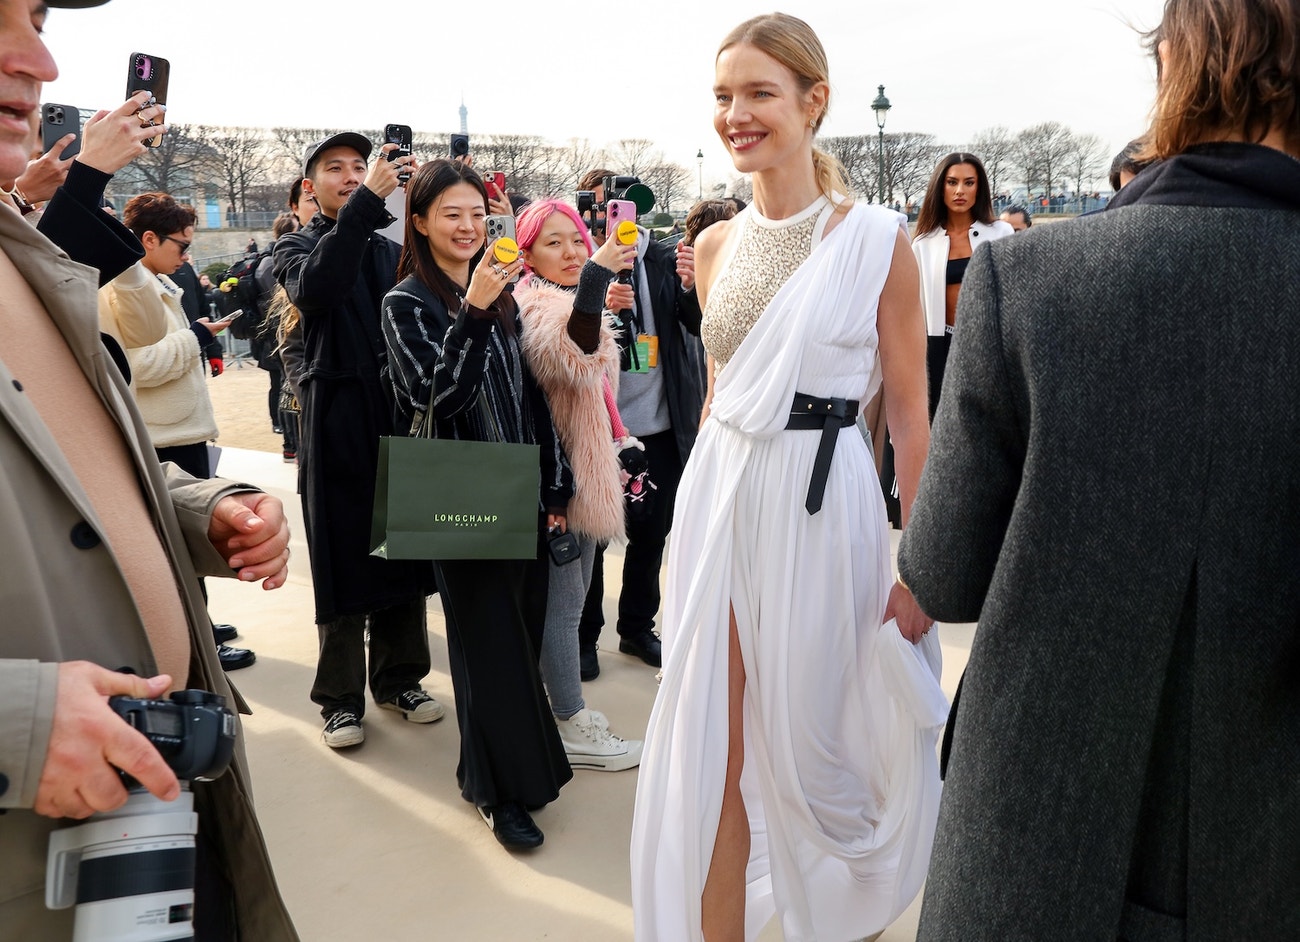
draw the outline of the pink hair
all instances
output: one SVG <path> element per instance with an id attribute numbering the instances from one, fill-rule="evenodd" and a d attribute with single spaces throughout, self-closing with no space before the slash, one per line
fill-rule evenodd
<path id="1" fill-rule="evenodd" d="M 586 223 L 574 207 L 560 199 L 550 198 L 529 202 L 518 214 L 516 220 L 516 237 L 521 250 L 527 250 L 531 248 L 540 234 L 543 226 L 550 217 L 558 213 L 566 216 L 572 220 L 581 234 L 589 256 L 595 251 Z"/>

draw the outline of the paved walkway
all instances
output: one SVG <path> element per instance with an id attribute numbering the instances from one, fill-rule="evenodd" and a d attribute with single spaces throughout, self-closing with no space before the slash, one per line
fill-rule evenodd
<path id="1" fill-rule="evenodd" d="M 293 468 L 271 453 L 226 448 L 217 472 L 223 477 L 256 484 L 284 500 L 294 532 L 291 578 L 285 587 L 270 593 L 229 580 L 208 580 L 213 618 L 238 625 L 242 643 L 257 651 L 258 663 L 231 676 L 255 712 L 245 720 L 257 805 L 283 893 L 305 942 L 411 939 L 468 942 L 559 940 L 566 942 L 631 942 L 632 930 L 627 852 L 636 773 L 578 772 L 557 801 L 535 816 L 547 843 L 533 854 L 513 856 L 499 846 L 454 784 L 458 741 L 441 608 L 435 596 L 428 607 L 433 669 L 425 685 L 448 709 L 444 720 L 428 726 L 407 723 L 392 712 L 371 708 L 365 719 L 366 743 L 337 753 L 322 744 L 319 711 L 308 699 L 317 653 L 310 580 Z M 588 703 L 608 714 L 614 732 L 636 739 L 644 728 L 655 692 L 654 671 L 632 658 L 617 654 L 611 626 L 602 640 L 600 678 L 583 686 Z M 972 628 L 944 627 L 945 687 L 950 695 L 967 657 Z M 914 940 L 919 903 L 881 936 L 882 942 Z M 616 594 L 621 557 L 611 551 L 609 589 Z M 761 942 L 781 940 L 779 929 L 768 926 Z M 615 611 L 616 596 L 606 598 L 606 615 Z"/>

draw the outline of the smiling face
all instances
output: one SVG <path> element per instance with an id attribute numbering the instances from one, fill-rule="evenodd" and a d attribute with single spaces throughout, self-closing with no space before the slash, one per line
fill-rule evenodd
<path id="1" fill-rule="evenodd" d="M 958 163 L 949 168 L 944 177 L 944 204 L 949 213 L 965 214 L 971 212 L 976 200 L 978 189 L 978 178 L 976 168 L 969 163 Z"/>
<path id="2" fill-rule="evenodd" d="M 42 83 L 52 81 L 59 75 L 53 59 L 40 37 L 46 14 L 44 0 L 0 0 L 0 179 L 8 184 L 23 173 L 37 138 Z"/>
<path id="3" fill-rule="evenodd" d="M 738 172 L 749 173 L 777 167 L 810 154 L 812 134 L 825 108 L 828 90 L 825 83 L 816 83 L 805 93 L 800 91 L 798 77 L 788 68 L 752 44 L 742 42 L 724 49 L 716 60 L 714 128 L 729 151 Z"/>
<path id="4" fill-rule="evenodd" d="M 414 227 L 426 238 L 435 264 L 446 273 L 464 271 L 484 243 L 486 208 L 482 193 L 468 182 L 460 182 L 449 187 L 432 203 L 424 214 L 413 217 Z"/>
<path id="5" fill-rule="evenodd" d="M 568 287 L 577 286 L 582 268 L 589 255 L 583 235 L 571 218 L 561 212 L 554 212 L 546 219 L 533 245 L 522 253 L 526 264 L 541 277 L 556 284 Z"/>
<path id="6" fill-rule="evenodd" d="M 345 145 L 339 145 L 321 152 L 312 163 L 311 176 L 304 180 L 303 192 L 306 197 L 313 198 L 320 211 L 329 218 L 336 218 L 339 211 L 353 192 L 364 182 L 368 164 L 358 151 Z"/>

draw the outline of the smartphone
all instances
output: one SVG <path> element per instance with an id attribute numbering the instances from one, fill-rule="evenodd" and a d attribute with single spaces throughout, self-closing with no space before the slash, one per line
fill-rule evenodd
<path id="1" fill-rule="evenodd" d="M 70 105 L 45 102 L 42 106 L 42 150 L 47 152 L 64 136 L 69 133 L 74 133 L 77 137 L 63 149 L 59 159 L 66 160 L 79 153 L 81 146 L 81 125 L 79 109 Z"/>
<path id="2" fill-rule="evenodd" d="M 635 203 L 629 200 L 615 199 L 608 199 L 606 206 L 606 228 L 607 238 L 615 238 L 620 224 L 629 221 L 635 224 L 637 216 L 637 208 Z"/>
<path id="3" fill-rule="evenodd" d="M 498 171 L 488 171 L 483 174 L 483 178 L 488 190 L 489 198 L 500 199 L 506 199 L 506 182 L 505 173 Z M 494 186 L 497 188 L 495 194 L 492 188 Z"/>
<path id="4" fill-rule="evenodd" d="M 508 215 L 488 215 L 485 220 L 486 234 L 486 240 L 489 245 L 497 239 L 504 238 L 516 239 L 515 217 Z"/>
<path id="5" fill-rule="evenodd" d="M 498 239 L 506 238 L 516 241 L 516 233 L 515 216 L 494 214 L 485 217 L 486 244 L 490 246 Z M 520 276 L 517 272 L 510 280 L 510 285 L 519 282 Z"/>
<path id="6" fill-rule="evenodd" d="M 465 157 L 469 155 L 469 137 L 467 134 L 455 133 L 450 136 L 449 151 L 449 156 L 453 159 Z"/>
<path id="7" fill-rule="evenodd" d="M 398 145 L 396 149 L 388 152 L 387 159 L 391 162 L 399 157 L 408 156 L 412 153 L 412 130 L 410 126 L 399 124 L 387 124 L 384 129 L 384 144 L 394 143 Z M 399 173 L 399 180 L 403 185 L 409 180 L 411 175 L 410 171 Z"/>
<path id="8" fill-rule="evenodd" d="M 141 90 L 150 92 L 155 102 L 159 104 L 166 104 L 170 69 L 169 60 L 156 56 L 137 52 L 131 54 L 129 61 L 126 97 L 129 98 Z M 162 139 L 160 134 L 145 141 L 145 146 L 156 147 Z"/>

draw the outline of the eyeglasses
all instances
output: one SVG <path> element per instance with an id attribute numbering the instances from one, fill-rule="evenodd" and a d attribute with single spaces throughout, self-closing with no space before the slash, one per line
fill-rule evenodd
<path id="1" fill-rule="evenodd" d="M 160 236 L 160 241 L 169 241 L 179 246 L 181 253 L 183 254 L 189 251 L 193 243 L 176 239 L 168 235 Z"/>

